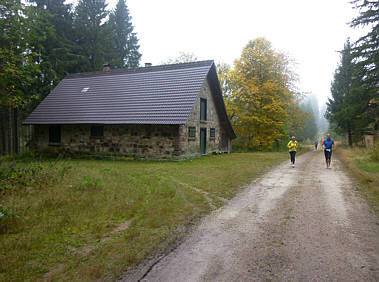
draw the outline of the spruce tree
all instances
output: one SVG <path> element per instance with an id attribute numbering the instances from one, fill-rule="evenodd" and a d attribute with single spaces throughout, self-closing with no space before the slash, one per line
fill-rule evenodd
<path id="1" fill-rule="evenodd" d="M 365 114 L 369 99 L 365 90 L 361 85 L 360 77 L 362 76 L 362 70 L 358 65 L 354 63 L 354 57 L 352 47 L 349 40 L 345 44 L 343 51 L 341 51 L 341 61 L 334 75 L 334 78 L 331 87 L 332 98 L 328 100 L 327 107 L 326 116 L 333 126 L 341 133 L 347 134 L 349 144 L 351 147 L 354 141 L 358 141 L 360 137 L 360 131 L 371 121 Z"/>
<path id="2" fill-rule="evenodd" d="M 50 65 L 46 67 L 46 70 L 51 69 L 51 81 L 55 86 L 68 72 L 75 72 L 75 68 L 77 59 L 77 47 L 73 35 L 73 30 L 72 25 L 73 21 L 72 6 L 69 4 L 65 4 L 65 0 L 29 0 L 29 2 L 35 3 L 36 7 L 34 17 L 36 22 L 35 29 L 40 32 L 47 32 L 47 37 L 41 38 L 44 42 L 33 43 L 40 46 L 41 59 L 47 66 L 48 62 Z M 41 29 L 45 27 L 45 31 Z M 42 22 L 44 25 L 40 26 Z M 43 75 L 47 78 L 46 74 Z"/>
<path id="3" fill-rule="evenodd" d="M 139 48 L 138 41 L 136 33 L 133 32 L 134 28 L 131 21 L 132 18 L 129 14 L 129 10 L 124 0 L 119 0 L 116 6 L 115 10 L 110 13 L 109 19 L 107 24 L 108 44 L 110 52 L 109 52 L 107 57 L 108 61 L 112 66 L 121 68 L 124 67 L 138 67 L 141 56 L 139 52 Z"/>
<path id="4" fill-rule="evenodd" d="M 365 71 L 362 77 L 362 81 L 367 88 L 371 89 L 375 92 L 379 78 L 379 0 L 353 0 L 352 2 L 360 12 L 359 16 L 354 19 L 351 23 L 351 27 L 357 27 L 368 26 L 370 29 L 368 33 L 360 38 L 354 45 L 353 52 L 354 55 L 357 59 L 358 65 Z"/>
<path id="5" fill-rule="evenodd" d="M 106 44 L 107 40 L 106 35 L 106 31 L 104 21 L 108 14 L 106 9 L 107 5 L 104 0 L 79 0 L 79 1 L 75 9 L 73 26 L 77 44 L 79 45 L 79 51 L 80 57 L 78 62 L 77 71 L 93 71 L 100 70 L 105 61 Z"/>

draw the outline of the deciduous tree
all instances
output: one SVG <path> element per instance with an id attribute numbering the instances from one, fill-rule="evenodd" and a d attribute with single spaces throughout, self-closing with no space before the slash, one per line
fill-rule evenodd
<path id="1" fill-rule="evenodd" d="M 162 64 L 172 64 L 185 63 L 194 62 L 198 60 L 197 56 L 193 53 L 189 52 L 179 52 L 179 55 L 176 57 L 169 58 L 163 61 Z"/>
<path id="2" fill-rule="evenodd" d="M 296 94 L 293 88 L 295 79 L 295 75 L 291 70 L 290 63 L 288 57 L 281 53 L 274 50 L 270 42 L 263 38 L 259 38 L 249 42 L 243 50 L 240 59 L 236 61 L 233 69 L 228 74 L 228 86 L 232 89 L 226 91 L 231 93 L 227 95 L 226 103 L 228 112 L 238 137 L 238 142 L 240 146 L 260 150 L 271 149 L 273 144 L 277 141 L 285 134 L 287 121 L 288 121 L 290 105 L 294 102 Z"/>

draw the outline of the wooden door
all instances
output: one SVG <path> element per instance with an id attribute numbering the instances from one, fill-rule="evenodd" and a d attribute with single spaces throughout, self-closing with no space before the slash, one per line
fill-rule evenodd
<path id="1" fill-rule="evenodd" d="M 206 154 L 206 135 L 207 131 L 206 128 L 200 128 L 200 150 L 201 154 Z"/>

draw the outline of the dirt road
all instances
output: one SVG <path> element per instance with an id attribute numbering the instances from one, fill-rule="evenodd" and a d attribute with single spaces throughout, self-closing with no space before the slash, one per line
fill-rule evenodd
<path id="1" fill-rule="evenodd" d="M 325 169 L 322 152 L 309 152 L 297 158 L 296 168 L 291 168 L 288 161 L 250 184 L 248 188 L 228 203 L 225 207 L 214 212 L 203 220 L 199 227 L 176 249 L 162 259 L 143 277 L 141 281 L 379 281 L 379 221 L 356 191 L 352 182 L 342 170 L 338 161 L 334 158 L 331 169 Z"/>

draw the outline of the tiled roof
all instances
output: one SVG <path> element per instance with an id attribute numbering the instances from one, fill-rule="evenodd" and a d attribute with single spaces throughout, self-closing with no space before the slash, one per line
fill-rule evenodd
<path id="1" fill-rule="evenodd" d="M 217 77 L 213 61 L 203 61 L 198 62 L 128 69 L 118 69 L 107 72 L 97 72 L 74 74 L 68 76 L 60 82 L 57 86 L 37 107 L 24 122 L 24 124 L 148 124 L 185 124 L 203 84 L 210 72 Z M 218 106 L 226 117 L 225 107 L 222 99 L 222 105 Z"/>

